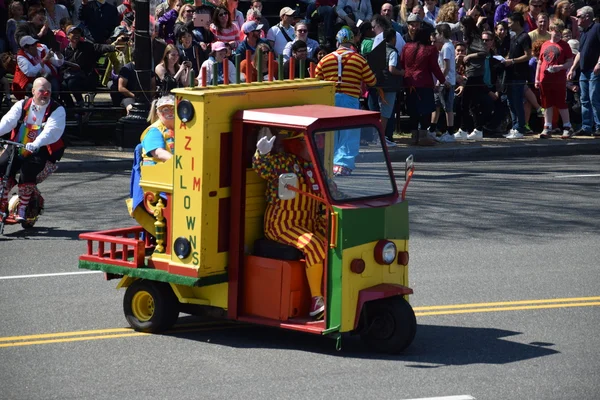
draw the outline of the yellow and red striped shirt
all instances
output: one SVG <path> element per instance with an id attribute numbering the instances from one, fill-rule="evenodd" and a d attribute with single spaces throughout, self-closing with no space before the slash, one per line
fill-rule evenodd
<path id="1" fill-rule="evenodd" d="M 337 93 L 343 93 L 358 98 L 361 93 L 361 85 L 363 82 L 368 86 L 374 86 L 376 83 L 376 78 L 366 60 L 358 53 L 348 48 L 340 47 L 336 51 L 325 56 L 320 60 L 316 68 L 315 73 L 318 79 L 336 82 L 339 82 L 336 89 Z M 341 80 L 338 76 L 339 67 L 338 62 L 342 63 Z M 341 61 L 338 61 L 338 57 L 336 53 L 341 55 Z"/>

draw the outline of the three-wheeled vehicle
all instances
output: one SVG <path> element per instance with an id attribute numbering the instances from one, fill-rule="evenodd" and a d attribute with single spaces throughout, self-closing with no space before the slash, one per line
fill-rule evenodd
<path id="1" fill-rule="evenodd" d="M 412 342 L 416 331 L 415 315 L 407 300 L 412 291 L 408 286 L 408 256 L 409 220 L 405 191 L 413 172 L 412 157 L 407 160 L 404 187 L 399 191 L 385 145 L 363 147 L 351 176 L 333 176 L 333 165 L 336 134 L 344 128 L 378 136 L 383 144 L 379 113 L 334 107 L 335 84 L 311 79 L 275 81 L 176 90 L 175 156 L 165 163 L 141 167 L 140 185 L 144 192 L 143 210 L 133 214 L 140 226 L 81 234 L 80 238 L 87 240 L 87 251 L 79 260 L 79 268 L 104 271 L 107 279 L 120 278 L 118 288 L 125 288 L 124 311 L 127 320 L 134 329 L 146 332 L 163 332 L 175 323 L 183 306 L 221 310 L 227 319 L 334 337 L 339 339 L 344 332 L 358 333 L 376 351 L 395 353 L 402 351 Z M 309 317 L 310 297 L 302 253 L 295 248 L 265 239 L 263 232 L 266 184 L 252 168 L 251 163 L 256 147 L 258 131 L 265 126 L 274 131 L 283 130 L 303 135 L 309 149 L 318 185 L 323 188 L 321 201 L 328 221 L 327 243 L 323 289 L 326 304 L 324 320 L 314 320 Z M 278 195 L 283 199 L 306 195 L 294 185 L 293 176 L 281 176 Z"/>

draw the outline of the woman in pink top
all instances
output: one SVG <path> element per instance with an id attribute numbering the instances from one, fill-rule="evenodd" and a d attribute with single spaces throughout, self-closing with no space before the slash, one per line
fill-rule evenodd
<path id="1" fill-rule="evenodd" d="M 212 19 L 213 23 L 209 26 L 211 31 L 215 37 L 214 41 L 228 42 L 235 49 L 239 43 L 240 31 L 237 25 L 232 22 L 229 10 L 223 6 L 218 6 L 213 13 Z"/>

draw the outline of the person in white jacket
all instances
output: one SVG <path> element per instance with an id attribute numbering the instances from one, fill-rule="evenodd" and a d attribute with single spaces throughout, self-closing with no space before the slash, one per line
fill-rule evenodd
<path id="1" fill-rule="evenodd" d="M 20 39 L 19 44 L 21 48 L 17 54 L 17 71 L 15 71 L 15 78 L 13 81 L 13 87 L 16 81 L 19 85 L 19 89 L 23 89 L 26 93 L 31 90 L 34 78 L 45 74 L 51 85 L 53 96 L 57 98 L 60 87 L 57 77 L 59 68 L 64 64 L 64 58 L 60 52 L 56 53 L 40 42 L 36 39 L 30 36 L 25 36 Z M 24 84 L 26 79 L 29 84 Z"/>
<path id="2" fill-rule="evenodd" d="M 225 83 L 224 70 L 225 70 L 224 65 L 226 62 L 228 66 L 228 83 L 235 83 L 236 75 L 235 65 L 230 60 L 226 58 L 227 49 L 224 42 L 217 41 L 217 42 L 212 43 L 211 52 L 208 59 L 203 62 L 198 78 L 198 86 L 202 86 L 204 74 L 206 74 L 206 85 L 213 85 L 214 79 L 214 65 L 217 64 L 217 84 L 221 84 Z"/>
<path id="3" fill-rule="evenodd" d="M 64 145 L 61 139 L 66 125 L 65 109 L 57 102 L 51 99 L 51 85 L 47 79 L 40 77 L 33 82 L 32 97 L 15 103 L 9 111 L 0 119 L 0 137 L 11 134 L 10 140 L 23 144 L 24 148 L 16 149 L 16 153 L 9 176 L 5 177 L 13 145 L 9 145 L 6 151 L 0 154 L 0 185 L 6 184 L 4 194 L 0 201 L 0 210 L 6 210 L 10 189 L 17 183 L 15 179 L 16 173 L 20 174 L 18 185 L 19 206 L 17 212 L 17 221 L 26 221 L 26 210 L 35 188 L 37 176 L 45 169 L 48 161 L 55 163 L 60 158 Z M 7 182 L 2 181 L 7 178 Z"/>

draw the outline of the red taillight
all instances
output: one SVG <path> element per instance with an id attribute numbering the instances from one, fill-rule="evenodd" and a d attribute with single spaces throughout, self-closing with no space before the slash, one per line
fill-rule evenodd
<path id="1" fill-rule="evenodd" d="M 357 274 L 360 274 L 364 272 L 366 266 L 364 260 L 360 259 L 355 259 L 351 261 L 350 267 L 351 271 Z"/>
<path id="2" fill-rule="evenodd" d="M 399 251 L 397 256 L 398 264 L 403 265 L 408 265 L 409 261 L 409 253 L 405 251 Z"/>

